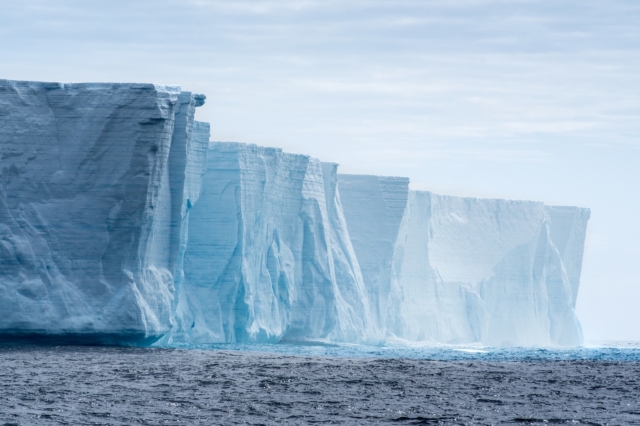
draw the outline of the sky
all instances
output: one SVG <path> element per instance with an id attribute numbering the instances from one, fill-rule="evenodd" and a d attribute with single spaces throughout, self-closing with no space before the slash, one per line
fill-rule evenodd
<path id="1" fill-rule="evenodd" d="M 174 85 L 208 96 L 206 104 L 198 110 L 197 119 L 212 123 L 212 140 L 238 141 L 278 147 L 340 163 L 340 172 L 408 176 L 412 188 L 452 195 L 535 200 L 554 205 L 573 205 L 591 208 L 577 312 L 587 341 L 640 340 L 640 190 L 640 5 L 639 1 L 543 0 L 455 0 L 441 1 L 419 0 L 126 0 L 0 0 L 0 79 L 76 82 L 92 81 L 145 82 Z"/>

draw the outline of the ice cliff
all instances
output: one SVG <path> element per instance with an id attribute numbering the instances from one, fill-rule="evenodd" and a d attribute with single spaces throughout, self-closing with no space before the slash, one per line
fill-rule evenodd
<path id="1" fill-rule="evenodd" d="M 284 153 L 279 149 L 234 143 L 215 143 L 210 146 L 208 165 L 200 198 L 190 212 L 189 225 L 189 238 L 184 261 L 184 277 L 177 315 L 177 325 L 170 337 L 171 342 L 274 342 L 286 340 L 325 339 L 335 341 L 363 342 L 372 339 L 374 335 L 360 271 L 351 245 L 339 200 L 335 165 L 325 164 L 307 156 Z"/>
<path id="2" fill-rule="evenodd" d="M 147 344 L 161 338 L 161 343 L 269 342 L 313 340 L 377 344 L 387 341 L 535 346 L 580 344 L 583 338 L 574 311 L 578 290 L 589 210 L 573 207 L 552 207 L 536 202 L 461 198 L 409 190 L 409 178 L 337 174 L 338 165 L 281 150 L 238 143 L 209 143 L 209 124 L 195 121 L 195 111 L 205 98 L 175 87 L 146 84 L 60 84 L 0 80 L 0 339 L 35 338 L 77 343 Z"/>
<path id="3" fill-rule="evenodd" d="M 341 175 L 338 178 L 342 204 L 351 239 L 362 274 L 376 325 L 379 329 L 384 329 L 388 300 L 392 277 L 392 267 L 393 257 L 402 220 L 407 205 L 409 189 L 409 179 L 402 177 L 387 177 L 363 175 Z"/>
<path id="4" fill-rule="evenodd" d="M 192 142 L 194 109 L 205 99 L 173 87 L 144 84 L 70 84 L 0 81 L 0 312 L 0 332 L 5 336 L 56 336 L 74 341 L 105 343 L 141 343 L 155 340 L 171 328 L 174 271 L 177 265 L 180 242 L 180 224 L 184 219 L 185 182 L 192 178 L 185 175 L 185 155 L 196 148 Z M 199 127 L 196 133 L 207 131 Z"/>
<path id="5" fill-rule="evenodd" d="M 576 345 L 582 343 L 582 333 L 574 311 L 579 282 L 585 233 L 590 210 L 571 207 L 549 207 L 537 202 L 480 199 L 443 196 L 428 192 L 412 191 L 396 178 L 344 175 L 339 178 L 345 216 L 367 287 L 375 292 L 372 299 L 380 308 L 376 311 L 389 336 L 401 340 L 456 344 L 477 342 L 492 346 L 525 346 Z M 407 200 L 401 220 L 395 213 L 400 200 Z"/>

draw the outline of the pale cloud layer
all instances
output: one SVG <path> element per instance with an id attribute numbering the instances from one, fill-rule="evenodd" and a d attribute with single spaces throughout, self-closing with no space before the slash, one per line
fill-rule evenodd
<path id="1" fill-rule="evenodd" d="M 639 259 L 640 107 L 640 5 L 639 1 L 555 1 L 301 0 L 260 1 L 256 0 L 91 0 L 0 0 L 1 78 L 61 81 L 146 81 L 178 85 L 209 97 L 198 118 L 212 122 L 214 140 L 235 140 L 275 146 L 341 163 L 342 171 L 410 176 L 413 187 L 460 195 L 518 198 L 592 207 L 592 213 L 578 311 L 588 339 L 640 339 L 640 281 L 636 266 Z"/>

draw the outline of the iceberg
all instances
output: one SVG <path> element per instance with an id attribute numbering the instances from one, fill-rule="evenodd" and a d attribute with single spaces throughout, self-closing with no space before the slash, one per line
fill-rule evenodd
<path id="1" fill-rule="evenodd" d="M 316 159 L 307 156 L 284 153 L 279 149 L 236 143 L 211 143 L 208 164 L 199 200 L 189 212 L 189 240 L 184 257 L 184 275 L 177 326 L 171 333 L 168 342 L 210 343 L 215 342 L 270 342 L 321 339 L 335 341 L 361 342 L 375 338 L 361 276 L 346 229 L 346 223 L 341 211 L 335 164 L 322 164 Z"/>
<path id="2" fill-rule="evenodd" d="M 63 84 L 0 80 L 0 322 L 3 337 L 56 338 L 88 343 L 150 343 L 172 328 L 173 276 L 177 262 L 183 212 L 178 208 L 182 202 L 185 180 L 185 159 L 193 132 L 194 108 L 204 103 L 204 96 L 183 92 L 177 87 L 142 84 Z"/>
<path id="3" fill-rule="evenodd" d="M 550 207 L 538 202 L 480 199 L 437 195 L 429 192 L 397 190 L 395 194 L 407 194 L 407 202 L 400 225 L 392 227 L 397 237 L 390 251 L 389 238 L 380 238 L 376 230 L 389 230 L 384 218 L 388 211 L 388 203 L 383 191 L 375 189 L 381 177 L 340 176 L 342 199 L 348 226 L 365 278 L 365 286 L 378 290 L 379 304 L 388 308 L 378 310 L 378 321 L 386 326 L 388 336 L 399 340 L 454 344 L 479 343 L 490 346 L 528 346 L 577 345 L 582 343 L 582 332 L 574 311 L 579 282 L 585 235 L 590 210 L 572 207 Z M 364 218 L 368 215 L 382 217 L 369 221 Z M 372 213 L 374 203 L 381 205 Z M 367 268 L 374 273 L 364 273 Z"/>
<path id="4" fill-rule="evenodd" d="M 409 189 L 409 178 L 338 174 L 338 165 L 279 149 L 232 142 L 209 143 L 210 125 L 195 120 L 195 112 L 206 98 L 170 85 L 96 83 L 68 84 L 0 80 L 0 340 L 22 339 L 91 344 L 169 344 L 303 342 L 309 341 L 380 344 L 390 341 L 499 346 L 581 345 L 583 335 L 575 313 L 589 209 L 546 205 L 539 202 L 453 197 Z"/>

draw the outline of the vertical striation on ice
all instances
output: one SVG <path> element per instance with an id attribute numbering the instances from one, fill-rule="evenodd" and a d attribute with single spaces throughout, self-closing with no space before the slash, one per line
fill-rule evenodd
<path id="1" fill-rule="evenodd" d="M 393 262 L 383 262 L 380 253 L 388 253 L 389 241 L 375 234 L 379 229 L 386 230 L 384 219 L 366 219 L 386 212 L 385 206 L 373 207 L 376 198 L 375 183 L 380 177 L 341 176 L 340 186 L 347 225 L 367 284 L 367 264 L 387 268 L 383 275 L 375 270 L 377 276 L 390 276 L 390 291 L 378 293 L 380 306 L 388 305 L 387 311 L 378 310 L 379 321 L 386 326 L 388 335 L 401 340 L 456 344 L 477 342 L 494 346 L 578 345 L 582 342 L 581 328 L 574 314 L 575 296 L 578 288 L 588 210 L 570 207 L 548 207 L 536 202 L 482 199 L 444 196 L 418 191 L 408 191 L 408 200 L 392 251 Z M 377 282 L 372 288 L 380 292 L 381 285 Z"/>
<path id="2" fill-rule="evenodd" d="M 353 246 L 362 274 L 377 326 L 384 329 L 388 299 L 392 277 L 392 261 L 399 230 L 407 203 L 409 191 L 409 179 L 404 177 L 388 177 L 365 175 L 351 175 L 339 174 L 338 180 L 344 214 Z"/>
<path id="3" fill-rule="evenodd" d="M 202 179 L 207 167 L 208 148 L 210 135 L 210 127 L 209 123 L 193 121 L 193 114 L 192 110 L 201 96 L 195 97 L 185 95 L 191 95 L 183 91 L 183 96 L 190 102 L 188 102 L 190 114 L 187 116 L 191 122 L 188 126 L 179 126 L 180 131 L 184 133 L 186 144 L 180 146 L 182 152 L 179 158 L 184 158 L 184 169 L 180 175 L 183 184 L 177 186 L 179 195 L 174 197 L 174 209 L 173 235 L 177 235 L 177 242 L 176 259 L 174 271 L 174 284 L 175 288 L 173 306 L 173 330 L 183 330 L 187 328 L 184 324 L 179 323 L 186 316 L 183 311 L 189 308 L 185 301 L 186 297 L 182 285 L 184 277 L 184 258 L 189 241 L 189 213 L 199 198 L 202 187 Z"/>
<path id="4" fill-rule="evenodd" d="M 284 153 L 279 149 L 235 143 L 215 143 L 210 145 L 209 158 L 199 202 L 192 208 L 189 222 L 190 236 L 185 256 L 183 289 L 188 309 L 180 310 L 182 328 L 173 332 L 172 341 L 211 342 L 276 342 L 282 340 L 326 339 L 341 341 L 363 341 L 369 338 L 369 322 L 361 279 L 339 207 L 339 201 L 334 168 L 308 156 Z"/>
<path id="5" fill-rule="evenodd" d="M 546 210 L 549 217 L 550 237 L 558 251 L 564 265 L 570 285 L 573 301 L 573 305 L 575 306 L 580 280 L 587 224 L 590 217 L 590 210 L 585 208 L 572 207 L 566 206 L 547 206 Z"/>
<path id="6" fill-rule="evenodd" d="M 334 266 L 335 280 L 340 298 L 338 302 L 339 318 L 349 318 L 349 321 L 342 321 L 338 324 L 344 328 L 333 334 L 340 340 L 358 342 L 364 341 L 370 343 L 383 341 L 383 333 L 376 321 L 376 317 L 373 313 L 367 290 L 348 229 L 340 194 L 338 168 L 338 163 L 322 163 L 322 170 L 329 229 L 330 253 Z"/>
<path id="7" fill-rule="evenodd" d="M 69 336 L 72 340 L 120 343 L 153 341 L 171 328 L 173 280 L 179 236 L 174 194 L 181 193 L 184 182 L 184 157 L 176 154 L 185 148 L 193 120 L 193 107 L 203 98 L 180 92 L 180 88 L 147 84 L 60 84 L 0 80 L 0 312 L 0 333 L 7 335 Z"/>
<path id="8" fill-rule="evenodd" d="M 147 343 L 165 336 L 164 343 L 263 342 L 318 340 L 377 344 L 387 339 L 441 343 L 478 343 L 495 346 L 578 345 L 583 337 L 574 310 L 579 286 L 589 209 L 549 206 L 537 202 L 462 198 L 409 190 L 408 178 L 337 174 L 338 165 L 276 149 L 236 143 L 209 143 L 209 124 L 194 121 L 195 110 L 206 98 L 174 87 L 145 84 L 58 84 L 0 80 L 0 338 L 59 336 L 75 343 Z"/>

